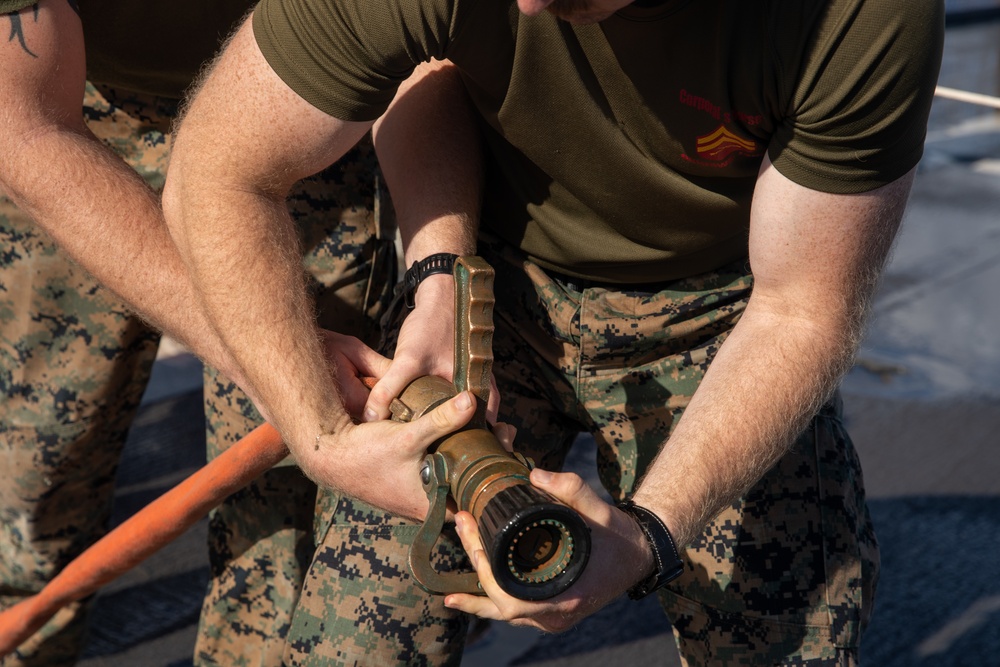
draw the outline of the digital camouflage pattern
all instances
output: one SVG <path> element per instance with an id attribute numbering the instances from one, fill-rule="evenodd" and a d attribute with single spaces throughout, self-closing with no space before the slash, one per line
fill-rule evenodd
<path id="1" fill-rule="evenodd" d="M 769 664 L 841 667 L 857 664 L 860 638 L 871 616 L 879 568 L 878 547 L 865 501 L 859 461 L 844 428 L 838 399 L 823 409 L 787 454 L 745 497 L 722 512 L 687 550 L 688 568 L 660 597 L 672 620 L 682 653 L 691 667 Z"/>
<path id="2" fill-rule="evenodd" d="M 560 469 L 570 446 L 580 431 L 593 432 L 598 448 L 598 472 L 603 485 L 615 500 L 624 499 L 633 489 L 678 420 L 725 336 L 739 318 L 749 292 L 749 280 L 744 271 L 722 272 L 679 281 L 658 292 L 621 291 L 606 289 L 582 289 L 578 284 L 553 280 L 537 265 L 512 258 L 512 250 L 496 257 L 486 246 L 480 250 L 496 269 L 497 298 L 494 372 L 501 392 L 501 419 L 518 427 L 518 446 L 542 468 Z"/>
<path id="3" fill-rule="evenodd" d="M 195 662 L 199 665 L 459 665 L 468 621 L 465 615 L 445 608 L 442 597 L 426 594 L 409 575 L 408 553 L 419 524 L 395 517 L 364 503 L 316 487 L 293 468 L 278 468 L 233 497 L 211 515 L 213 581 L 203 609 Z M 388 241 L 364 241 L 366 225 L 353 226 L 352 221 L 375 216 L 383 238 L 393 237 L 391 210 L 381 190 L 364 186 L 375 172 L 368 143 L 339 162 L 344 196 L 370 193 L 352 208 L 316 205 L 330 189 L 307 187 L 304 193 L 292 197 L 291 209 L 297 218 L 312 210 L 332 211 L 326 220 L 342 219 L 342 225 L 328 228 L 321 238 L 339 240 L 335 243 L 311 244 L 306 236 L 305 248 L 318 248 L 305 259 L 316 277 L 321 325 L 346 333 L 354 333 L 373 346 L 381 333 L 373 324 L 393 293 L 395 259 Z M 243 393 L 209 369 L 205 384 L 210 455 L 217 453 L 247 433 L 260 419 Z M 469 565 L 454 532 L 440 539 L 434 563 L 441 572 Z M 359 318 L 353 303 L 365 303 L 365 318 Z M 348 248 L 341 257 L 354 260 L 343 264 L 335 253 L 338 247 Z M 362 259 L 372 257 L 371 245 L 377 247 L 375 265 Z M 373 274 L 371 281 L 347 279 Z M 267 515 L 286 523 L 261 521 Z M 323 283 L 340 289 L 321 289 Z"/>
<path id="4" fill-rule="evenodd" d="M 723 341 L 745 308 L 753 282 L 744 262 L 707 274 L 666 284 L 656 292 L 614 290 L 551 277 L 510 250 L 487 242 L 479 251 L 497 269 L 495 371 L 502 398 L 499 418 L 518 427 L 516 447 L 546 469 L 561 467 L 570 444 L 581 429 L 595 434 L 599 477 L 615 500 L 628 498 L 684 410 Z M 702 536 L 684 550 L 685 570 L 659 597 L 671 620 L 684 664 L 693 667 L 731 667 L 768 664 L 824 666 L 855 664 L 861 634 L 871 614 L 878 573 L 878 549 L 865 501 L 859 461 L 842 423 L 838 398 L 822 409 L 791 449 L 757 485 L 709 524 Z"/>
<path id="5" fill-rule="evenodd" d="M 317 487 L 288 460 L 232 496 L 211 513 L 209 534 L 212 577 L 203 607 L 194 661 L 199 665 L 280 665 L 292 616 L 315 547 L 314 522 Z M 379 337 L 378 321 L 396 283 L 395 228 L 392 209 L 381 183 L 372 145 L 366 139 L 328 170 L 298 184 L 289 197 L 289 209 L 298 227 L 313 296 L 317 304 L 319 325 L 337 332 L 354 335 L 374 346 Z M 208 367 L 204 377 L 208 453 L 211 458 L 235 443 L 262 421 L 249 398 L 228 379 Z M 371 576 L 362 570 L 358 576 Z"/>
<path id="6" fill-rule="evenodd" d="M 0 197 L 0 463 L 5 482 L 0 486 L 0 605 L 6 607 L 40 590 L 48 579 L 103 533 L 109 516 L 116 469 L 127 431 L 141 399 L 157 349 L 158 335 L 132 316 L 125 306 L 76 266 L 7 197 Z M 94 134 L 116 149 L 154 188 L 162 186 L 169 143 L 166 118 L 175 103 L 153 98 L 120 96 L 86 87 L 86 122 Z M 75 605 L 54 618 L 40 633 L 52 639 L 25 649 L 26 656 L 10 656 L 3 665 L 73 665 L 85 632 L 85 605 Z"/>
<path id="7" fill-rule="evenodd" d="M 574 440 L 582 430 L 593 433 L 597 446 L 597 471 L 604 487 L 616 501 L 629 496 L 681 416 L 718 349 L 745 309 L 753 283 L 744 261 L 710 273 L 656 286 L 611 289 L 568 278 L 556 279 L 501 242 L 482 237 L 479 252 L 495 268 L 494 371 L 501 395 L 499 419 L 518 428 L 514 447 L 545 469 L 561 469 Z M 820 667 L 855 664 L 861 633 L 871 613 L 878 567 L 877 545 L 865 503 L 858 459 L 841 423 L 839 400 L 825 407 L 786 455 L 746 496 L 721 513 L 683 554 L 686 572 L 659 596 L 673 624 L 684 664 L 690 667 L 727 667 L 772 664 Z M 351 627 L 364 627 L 355 609 L 335 606 L 330 595 L 339 587 L 326 579 L 353 574 L 349 567 L 315 569 L 316 588 L 325 592 L 307 603 L 318 608 L 303 625 L 314 632 L 308 650 L 351 642 Z M 376 661 L 326 653 L 322 660 L 299 656 L 301 665 L 408 664 L 380 652 Z M 387 599 L 394 581 L 405 587 L 405 575 L 363 582 L 368 600 Z M 389 311 L 394 324 L 385 326 L 385 344 L 390 345 L 405 311 L 395 307 Z M 392 615 L 398 626 L 424 627 L 410 608 Z M 344 538 L 327 539 L 325 549 L 334 555 Z M 450 627 L 441 617 L 438 637 L 450 637 Z"/>
<path id="8" fill-rule="evenodd" d="M 119 457 L 153 363 L 159 337 L 75 265 L 7 198 L 0 199 L 0 385 L 5 393 L 0 409 L 0 469 L 5 470 L 5 483 L 0 486 L 0 602 L 6 607 L 37 591 L 62 567 L 105 532 Z M 304 574 L 314 551 L 313 522 L 316 488 L 292 465 L 273 470 L 231 498 L 212 516 L 210 546 L 213 577 L 198 645 L 204 663 L 276 665 Z M 372 341 L 377 337 L 377 321 L 395 281 L 394 225 L 391 207 L 380 184 L 371 142 L 363 142 L 334 167 L 298 185 L 289 199 L 289 209 L 300 230 L 305 264 L 323 326 Z M 157 189 L 163 186 L 176 101 L 88 86 L 84 111 L 89 128 Z M 260 423 L 254 407 L 241 392 L 211 369 L 206 369 L 206 418 L 210 456 L 220 452 Z M 5 660 L 2 665 L 72 665 L 84 644 L 87 605 L 73 605 L 62 611 L 16 655 Z"/>
<path id="9" fill-rule="evenodd" d="M 3 368 L 4 469 L 20 471 L 0 492 L 4 510 L 4 604 L 31 593 L 103 529 L 120 447 L 143 390 L 157 338 L 85 278 L 5 199 L 0 214 L 5 244 L 0 282 Z M 607 290 L 552 278 L 508 249 L 486 242 L 481 252 L 497 271 L 495 366 L 502 397 L 501 418 L 519 428 L 516 446 L 545 468 L 559 469 L 578 431 L 595 433 L 600 478 L 615 499 L 627 497 L 682 413 L 712 358 L 745 306 L 752 283 L 743 265 L 671 284 L 656 292 Z M 284 465 L 229 499 L 211 518 L 212 584 L 204 606 L 196 657 L 197 664 L 396 665 L 458 665 L 467 621 L 415 586 L 405 561 L 416 525 L 315 487 L 294 467 Z M 859 465 L 834 404 L 817 417 L 792 450 L 746 497 L 722 513 L 686 552 L 686 572 L 662 596 L 687 665 L 852 664 L 871 603 L 877 572 L 877 548 L 864 501 Z M 374 326 L 394 280 L 391 242 L 373 239 L 381 199 L 369 146 L 362 146 L 337 169 L 305 184 L 291 199 L 324 326 L 374 341 Z M 162 101 L 132 97 L 113 101 L 88 88 L 90 125 L 158 188 L 169 144 Z M 209 368 L 205 385 L 210 456 L 224 450 L 260 421 L 248 399 Z M 46 657 L 18 664 L 68 665 L 78 649 L 83 617 L 68 610 L 46 632 L 62 627 L 64 639 L 45 643 Z M 439 542 L 439 569 L 464 566 L 457 538 L 448 535 Z M 40 272 L 42 263 L 57 271 L 51 278 Z M 63 508 L 50 505 L 68 491 Z M 60 520 L 60 525 L 45 526 L 40 518 Z"/>
<path id="10" fill-rule="evenodd" d="M 467 615 L 443 607 L 443 596 L 426 594 L 411 577 L 408 562 L 409 550 L 420 524 L 395 517 L 364 503 L 322 491 L 317 520 L 321 540 L 308 573 L 290 631 L 283 665 L 335 667 L 345 666 L 414 667 L 460 665 L 468 623 Z M 431 561 L 439 572 L 471 569 L 454 530 L 446 530 L 438 541 Z"/>

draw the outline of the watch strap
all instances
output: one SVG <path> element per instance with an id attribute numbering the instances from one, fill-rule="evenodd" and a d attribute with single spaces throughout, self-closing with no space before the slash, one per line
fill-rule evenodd
<path id="1" fill-rule="evenodd" d="M 667 527 L 656 514 L 630 500 L 617 503 L 617 507 L 635 520 L 651 545 L 655 568 L 651 575 L 638 583 L 628 591 L 629 599 L 638 600 L 657 590 L 680 575 L 684 568 L 675 543 Z"/>
<path id="2" fill-rule="evenodd" d="M 411 310 L 415 305 L 415 294 L 418 286 L 428 276 L 438 274 L 451 274 L 458 255 L 450 253 L 436 253 L 414 262 L 404 275 L 403 282 L 403 296 L 405 305 Z"/>

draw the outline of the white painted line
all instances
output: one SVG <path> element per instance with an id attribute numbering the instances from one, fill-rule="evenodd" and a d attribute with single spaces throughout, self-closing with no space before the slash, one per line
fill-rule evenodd
<path id="1" fill-rule="evenodd" d="M 944 98 L 1000 109 L 1000 98 L 979 93 L 968 92 L 946 87 L 937 86 L 935 92 L 937 96 Z"/>
<path id="2" fill-rule="evenodd" d="M 924 657 L 943 653 L 949 650 L 954 643 L 969 632 L 990 621 L 991 616 L 1000 611 L 1000 594 L 980 599 L 975 602 L 964 612 L 956 618 L 946 623 L 942 628 L 919 644 L 916 650 L 917 656 Z"/>

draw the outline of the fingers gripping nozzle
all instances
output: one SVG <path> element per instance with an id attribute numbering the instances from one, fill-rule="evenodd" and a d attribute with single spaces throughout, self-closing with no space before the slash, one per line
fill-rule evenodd
<path id="1" fill-rule="evenodd" d="M 456 327 L 454 384 L 436 376 L 425 376 L 413 381 L 391 405 L 394 420 L 409 421 L 422 416 L 461 391 L 470 390 L 477 398 L 477 414 L 465 428 L 444 438 L 433 447 L 420 474 L 431 508 L 411 547 L 410 568 L 419 585 L 433 593 L 482 592 L 475 573 L 443 574 L 436 571 L 431 563 L 431 553 L 444 524 L 449 498 L 460 511 L 469 511 L 475 519 L 497 584 L 511 596 L 529 600 L 545 599 L 561 593 L 579 578 L 585 568 L 590 552 L 590 529 L 576 512 L 530 484 L 528 477 L 532 463 L 521 455 L 508 453 L 489 429 L 485 416 L 492 366 L 493 306 L 493 269 L 480 257 L 462 257 L 455 262 L 456 300 Z"/>

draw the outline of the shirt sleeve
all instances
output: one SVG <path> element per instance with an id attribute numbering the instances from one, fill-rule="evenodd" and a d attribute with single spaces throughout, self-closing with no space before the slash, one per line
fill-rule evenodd
<path id="1" fill-rule="evenodd" d="M 419 62 L 443 56 L 453 28 L 453 1 L 444 0 L 262 0 L 256 8 L 253 19 L 254 35 L 265 59 L 279 76 L 298 94 L 325 113 L 346 121 L 369 121 L 379 117 L 390 103 L 398 86 Z"/>
<path id="2" fill-rule="evenodd" d="M 0 14 L 4 14 L 16 12 L 26 7 L 33 5 L 38 0 L 0 0 Z"/>
<path id="3" fill-rule="evenodd" d="M 769 146 L 769 155 L 775 167 L 791 180 L 810 188 L 833 193 L 847 194 L 869 191 L 892 182 L 912 169 L 922 156 L 928 118 L 940 65 L 944 35 L 944 9 L 942 0 L 853 0 L 828 4 L 832 9 L 819 19 L 819 25 L 803 54 L 790 96 L 790 105 Z"/>

